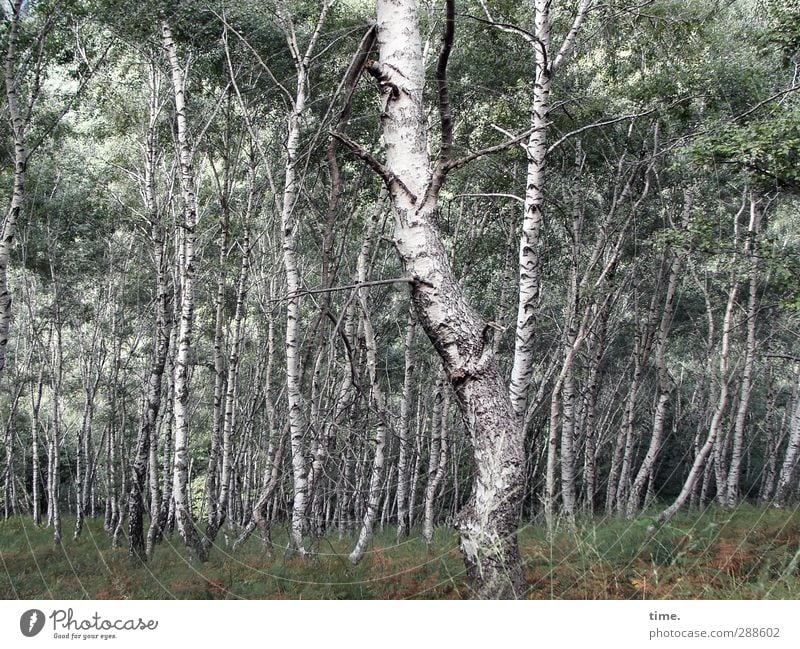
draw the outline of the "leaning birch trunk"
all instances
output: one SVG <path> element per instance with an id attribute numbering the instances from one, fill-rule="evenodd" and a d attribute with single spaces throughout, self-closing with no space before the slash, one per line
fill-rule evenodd
<path id="1" fill-rule="evenodd" d="M 706 468 L 706 462 L 717 440 L 728 401 L 729 391 L 729 379 L 728 372 L 730 356 L 730 341 L 732 330 L 733 312 L 740 283 L 734 279 L 730 289 L 722 326 L 722 338 L 719 365 L 720 391 L 716 408 L 710 425 L 708 434 L 705 442 L 695 457 L 693 464 L 681 490 L 674 502 L 660 513 L 658 520 L 662 523 L 669 521 L 681 508 L 688 500 L 693 491 L 696 482 Z"/>
<path id="2" fill-rule="evenodd" d="M 381 118 L 386 154 L 385 166 L 354 142 L 334 133 L 382 176 L 390 192 L 396 217 L 394 244 L 411 286 L 411 294 L 418 321 L 438 352 L 455 395 L 472 444 L 475 472 L 470 498 L 456 519 L 461 548 L 474 597 L 490 598 L 521 597 L 525 590 L 516 532 L 519 521 L 524 465 L 522 437 L 518 434 L 510 398 L 492 350 L 490 328 L 469 303 L 453 272 L 436 223 L 439 190 L 448 171 L 474 158 L 451 161 L 452 128 L 445 70 L 452 38 L 454 8 L 451 0 L 447 2 L 448 16 L 445 25 L 445 42 L 436 71 L 443 136 L 439 161 L 433 174 L 428 149 L 427 115 L 423 101 L 424 69 L 416 0 L 377 0 L 377 35 L 380 62 L 368 61 L 366 69 L 377 81 L 381 90 L 383 107 Z"/>
<path id="3" fill-rule="evenodd" d="M 145 562 L 150 556 L 147 550 L 144 534 L 144 494 L 148 472 L 150 477 L 150 513 L 151 525 L 158 520 L 157 447 L 157 427 L 161 404 L 163 376 L 169 350 L 170 335 L 169 308 L 170 295 L 167 282 L 166 240 L 161 223 L 156 194 L 157 136 L 157 124 L 160 111 L 158 74 L 155 67 L 151 65 L 149 81 L 150 89 L 148 126 L 145 150 L 144 198 L 148 215 L 151 222 L 151 240 L 155 247 L 156 279 L 155 323 L 150 373 L 145 384 L 144 404 L 140 429 L 132 467 L 131 484 L 129 495 L 129 519 L 128 526 L 129 556 Z"/>
<path id="4" fill-rule="evenodd" d="M 16 0 L 12 7 L 5 60 L 5 75 L 6 103 L 13 133 L 14 149 L 14 161 L 13 184 L 9 208 L 4 219 L 0 236 L 0 374 L 5 367 L 12 313 L 12 302 L 8 284 L 8 268 L 18 220 L 23 202 L 25 177 L 28 155 L 26 149 L 25 133 L 26 125 L 20 110 L 17 93 L 17 74 L 19 35 L 19 30 L 24 4 L 22 0 Z"/>
<path id="5" fill-rule="evenodd" d="M 738 499 L 742 457 L 743 455 L 745 425 L 754 381 L 754 370 L 756 347 L 756 322 L 758 310 L 758 270 L 759 261 L 756 246 L 756 239 L 759 232 L 760 216 L 758 200 L 751 193 L 750 200 L 750 219 L 745 246 L 745 254 L 750 264 L 749 275 L 749 290 L 747 312 L 747 328 L 745 357 L 740 389 L 739 400 L 734 423 L 733 440 L 724 501 L 725 507 L 732 508 L 736 505 Z"/>
<path id="6" fill-rule="evenodd" d="M 178 300 L 174 300 L 169 337 L 166 376 L 167 383 L 165 392 L 166 398 L 161 424 L 161 429 L 163 436 L 163 463 L 161 479 L 161 495 L 156 516 L 151 519 L 147 540 L 147 557 L 152 556 L 155 544 L 161 540 L 167 532 L 171 532 L 174 526 L 174 500 L 173 496 L 174 458 L 174 439 L 173 435 L 174 421 L 174 382 L 178 327 L 180 318 L 180 305 Z M 178 279 L 173 268 L 173 293 L 179 284 Z M 180 238 L 176 232 L 175 242 L 176 246 Z M 158 480 L 157 475 L 150 479 Z"/>
<path id="7" fill-rule="evenodd" d="M 683 259 L 682 255 L 672 252 L 672 261 L 670 267 L 667 290 L 658 332 L 658 339 L 656 343 L 656 361 L 659 391 L 653 422 L 653 429 L 646 455 L 632 484 L 626 506 L 626 517 L 631 518 L 638 512 L 644 491 L 654 472 L 656 460 L 660 451 L 664 436 L 665 421 L 673 387 L 666 361 L 666 346 L 675 310 L 676 294 L 680 270 Z"/>
<path id="8" fill-rule="evenodd" d="M 190 147 L 184 95 L 184 77 L 170 27 L 165 21 L 162 25 L 163 46 L 167 54 L 171 72 L 176 114 L 180 169 L 180 182 L 183 204 L 182 244 L 180 251 L 181 306 L 174 374 L 174 415 L 175 421 L 173 495 L 175 506 L 175 517 L 179 532 L 187 548 L 201 561 L 205 561 L 206 553 L 199 539 L 190 510 L 188 480 L 189 458 L 189 416 L 188 409 L 190 348 L 193 328 L 195 263 L 194 248 L 196 235 L 197 213 L 194 172 Z"/>
<path id="9" fill-rule="evenodd" d="M 597 326 L 591 333 L 594 345 L 591 351 L 589 374 L 585 390 L 584 417 L 585 442 L 584 455 L 584 468 L 583 472 L 586 510 L 592 516 L 595 511 L 595 498 L 597 490 L 597 457 L 598 433 L 596 420 L 597 416 L 597 407 L 600 388 L 601 363 L 605 354 L 607 331 L 612 302 L 608 301 L 599 309 Z"/>
<path id="10" fill-rule="evenodd" d="M 156 260 L 157 268 L 157 293 L 155 311 L 156 324 L 153 339 L 152 365 L 145 386 L 145 395 L 142 419 L 133 462 L 129 496 L 129 519 L 128 526 L 129 556 L 145 562 L 149 557 L 146 548 L 144 533 L 144 494 L 147 487 L 148 466 L 151 478 L 157 475 L 157 457 L 152 449 L 161 405 L 162 382 L 168 351 L 170 337 L 169 333 L 168 312 L 169 293 L 166 282 L 165 253 L 163 235 L 159 235 L 160 225 L 153 221 L 154 241 L 157 248 Z M 151 499 L 150 510 L 151 521 L 158 518 L 158 501 Z"/>
<path id="11" fill-rule="evenodd" d="M 657 288 L 653 293 L 647 313 L 646 319 L 635 338 L 634 351 L 635 356 L 633 377 L 624 412 L 621 438 L 624 442 L 614 498 L 617 512 L 623 515 L 625 511 L 631 486 L 631 478 L 634 460 L 634 451 L 637 445 L 636 408 L 645 368 L 650 356 L 655 336 L 654 317 L 659 289 Z M 660 274 L 658 282 L 659 288 L 663 278 Z M 609 487 L 613 481 L 609 479 Z"/>

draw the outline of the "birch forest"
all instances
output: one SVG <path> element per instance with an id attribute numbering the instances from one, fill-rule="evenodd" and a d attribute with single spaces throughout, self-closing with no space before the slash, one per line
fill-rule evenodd
<path id="1" fill-rule="evenodd" d="M 794 0 L 2 0 L 3 99 L 0 105 L 0 379 L 1 597 L 166 597 L 141 585 L 170 573 L 172 596 L 453 597 L 459 598 L 642 597 L 635 567 L 649 580 L 645 596 L 799 597 L 800 469 L 800 3 Z M 717 570 L 693 588 L 663 575 Z M 181 590 L 180 568 L 206 591 Z M 95 588 L 82 582 L 80 571 L 101 571 Z M 240 571 L 226 581 L 222 564 Z M 346 583 L 336 592 L 311 588 Z"/>

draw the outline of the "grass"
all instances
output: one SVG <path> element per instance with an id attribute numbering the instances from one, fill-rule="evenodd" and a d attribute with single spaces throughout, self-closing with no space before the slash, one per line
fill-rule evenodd
<path id="1" fill-rule="evenodd" d="M 125 547 L 113 549 L 100 521 L 89 521 L 80 540 L 71 540 L 72 519 L 64 518 L 65 543 L 55 548 L 50 529 L 35 527 L 27 517 L 0 521 L 0 597 L 7 599 L 172 599 L 345 599 L 460 598 L 466 596 L 464 569 L 457 547 L 457 536 L 451 529 L 439 528 L 430 552 L 418 533 L 397 545 L 393 528 L 377 533 L 365 560 L 354 568 L 346 559 L 354 540 L 332 534 L 319 541 L 316 557 L 308 561 L 285 553 L 285 533 L 276 527 L 274 552 L 268 554 L 255 534 L 234 556 L 218 544 L 205 564 L 190 562 L 177 534 L 158 546 L 153 560 L 144 566 L 131 563 Z M 800 510 L 762 509 L 745 504 L 734 510 L 715 509 L 680 514 L 671 523 L 652 534 L 653 517 L 646 514 L 633 522 L 617 518 L 578 520 L 574 531 L 560 530 L 550 539 L 539 525 L 526 524 L 518 534 L 531 599 L 800 599 Z"/>

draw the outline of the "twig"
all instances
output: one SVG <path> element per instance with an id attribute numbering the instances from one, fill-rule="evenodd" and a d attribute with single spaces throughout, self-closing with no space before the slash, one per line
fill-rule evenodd
<path id="1" fill-rule="evenodd" d="M 420 283 L 420 280 L 415 278 L 390 278 L 392 279 L 375 280 L 327 288 L 303 289 L 280 297 L 267 300 L 271 303 L 294 299 L 302 296 L 333 292 L 337 292 L 376 286 L 388 285 L 400 283 L 415 284 Z"/>
<path id="2" fill-rule="evenodd" d="M 333 131 L 331 135 L 351 150 L 356 156 L 362 160 L 383 179 L 387 186 L 391 189 L 401 188 L 410 198 L 412 203 L 416 203 L 416 197 L 402 181 L 365 149 L 342 133 Z"/>

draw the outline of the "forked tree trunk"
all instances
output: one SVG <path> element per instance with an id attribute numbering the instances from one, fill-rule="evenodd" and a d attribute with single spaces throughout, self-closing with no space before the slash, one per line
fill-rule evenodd
<path id="1" fill-rule="evenodd" d="M 416 0 L 377 0 L 377 36 L 380 62 L 368 62 L 367 71 L 379 82 L 383 106 L 381 118 L 386 152 L 385 166 L 353 142 L 348 145 L 384 178 L 390 193 L 396 216 L 394 238 L 396 249 L 411 286 L 412 298 L 418 321 L 440 356 L 457 401 L 472 445 L 475 473 L 469 500 L 457 517 L 460 545 L 474 596 L 486 598 L 520 597 L 525 591 L 516 533 L 519 520 L 524 466 L 523 446 L 508 393 L 492 350 L 490 328 L 469 303 L 453 272 L 436 223 L 438 192 L 449 166 L 452 132 L 445 71 L 449 47 L 445 44 L 437 69 L 443 136 L 439 164 L 432 175 L 428 146 L 427 114 L 423 103 L 424 69 Z M 452 45 L 453 5 L 449 1 L 446 27 Z"/>

